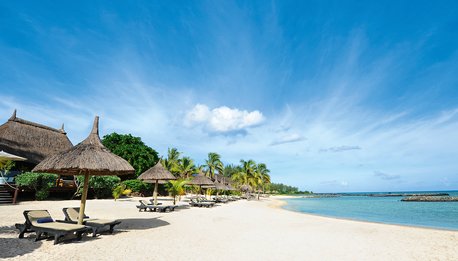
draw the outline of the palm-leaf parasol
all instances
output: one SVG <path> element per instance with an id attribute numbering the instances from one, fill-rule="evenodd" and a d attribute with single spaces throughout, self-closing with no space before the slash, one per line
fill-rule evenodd
<path id="1" fill-rule="evenodd" d="M 200 187 L 200 191 L 202 191 L 202 187 L 210 188 L 215 186 L 214 182 L 212 180 L 201 173 L 193 178 L 192 180 L 187 183 L 187 185 L 196 185 Z"/>
<path id="2" fill-rule="evenodd" d="M 77 145 L 66 151 L 56 154 L 45 159 L 36 166 L 32 171 L 35 172 L 44 172 L 53 173 L 61 175 L 84 175 L 84 182 L 78 223 L 82 224 L 83 220 L 88 189 L 88 185 L 89 177 L 93 175 L 122 175 L 133 174 L 135 170 L 126 160 L 110 152 L 101 142 L 98 129 L 99 117 L 96 115 L 92 130 L 89 136 L 83 141 Z"/>
<path id="3" fill-rule="evenodd" d="M 158 185 L 159 181 L 171 180 L 175 180 L 177 178 L 171 174 L 168 170 L 164 168 L 160 162 L 157 163 L 157 164 L 143 173 L 137 178 L 146 182 L 151 182 L 151 181 L 155 183 L 154 190 L 153 194 L 154 204 L 157 205 L 157 195 Z"/>

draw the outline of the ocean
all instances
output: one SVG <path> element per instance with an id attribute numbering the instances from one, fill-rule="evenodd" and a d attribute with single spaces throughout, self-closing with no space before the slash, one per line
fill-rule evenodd
<path id="1" fill-rule="evenodd" d="M 377 197 L 361 196 L 361 193 L 357 193 L 359 196 L 347 196 L 324 198 L 294 198 L 285 200 L 288 204 L 284 206 L 285 209 L 300 212 L 330 217 L 342 218 L 363 221 L 402 225 L 423 227 L 452 230 L 458 230 L 458 202 L 401 202 L 402 197 Z M 398 192 L 401 193 L 447 193 L 451 196 L 458 196 L 458 191 L 429 191 L 427 192 Z"/>

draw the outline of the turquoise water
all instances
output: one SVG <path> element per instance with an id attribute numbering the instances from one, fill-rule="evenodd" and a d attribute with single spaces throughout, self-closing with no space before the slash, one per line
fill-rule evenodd
<path id="1" fill-rule="evenodd" d="M 402 197 L 378 197 L 356 196 L 343 196 L 332 198 L 299 198 L 287 199 L 287 204 L 284 208 L 290 210 L 307 213 L 331 217 L 345 218 L 349 219 L 374 222 L 435 228 L 454 230 L 458 230 L 458 202 L 401 202 Z M 450 196 L 458 196 L 458 191 L 449 192 Z"/>

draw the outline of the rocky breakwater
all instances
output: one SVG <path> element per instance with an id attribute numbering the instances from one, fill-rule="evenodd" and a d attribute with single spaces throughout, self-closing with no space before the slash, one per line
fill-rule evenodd
<path id="1" fill-rule="evenodd" d="M 370 194 L 367 196 L 374 197 L 408 197 L 433 196 L 449 196 L 449 194 L 447 193 L 423 193 L 417 194 L 399 193 L 389 193 L 385 194 Z"/>
<path id="2" fill-rule="evenodd" d="M 418 202 L 458 202 L 458 197 L 446 196 L 428 196 L 423 195 L 419 196 L 409 196 L 402 199 L 401 200 L 401 201 Z"/>

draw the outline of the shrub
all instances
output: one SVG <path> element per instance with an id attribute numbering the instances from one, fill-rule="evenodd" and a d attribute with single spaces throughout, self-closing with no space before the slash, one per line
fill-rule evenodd
<path id="1" fill-rule="evenodd" d="M 113 189 L 120 183 L 120 178 L 116 176 L 91 176 L 89 180 L 89 188 L 91 188 L 94 192 L 94 196 L 99 199 L 102 198 L 106 198 L 112 196 Z M 83 189 L 84 176 L 78 176 L 77 178 L 80 185 L 79 186 L 78 193 L 81 194 Z"/>
<path id="2" fill-rule="evenodd" d="M 56 174 L 42 173 L 37 173 L 27 172 L 16 176 L 15 180 L 16 184 L 23 187 L 27 187 L 33 189 L 35 192 L 35 196 L 37 200 L 44 200 L 48 198 L 49 194 L 49 189 L 54 186 L 55 182 L 58 177 Z"/>
<path id="3" fill-rule="evenodd" d="M 142 193 L 153 190 L 151 184 L 149 184 L 137 179 L 132 179 L 134 180 L 126 180 L 122 182 L 126 187 L 128 189 L 132 190 L 132 192 Z"/>

